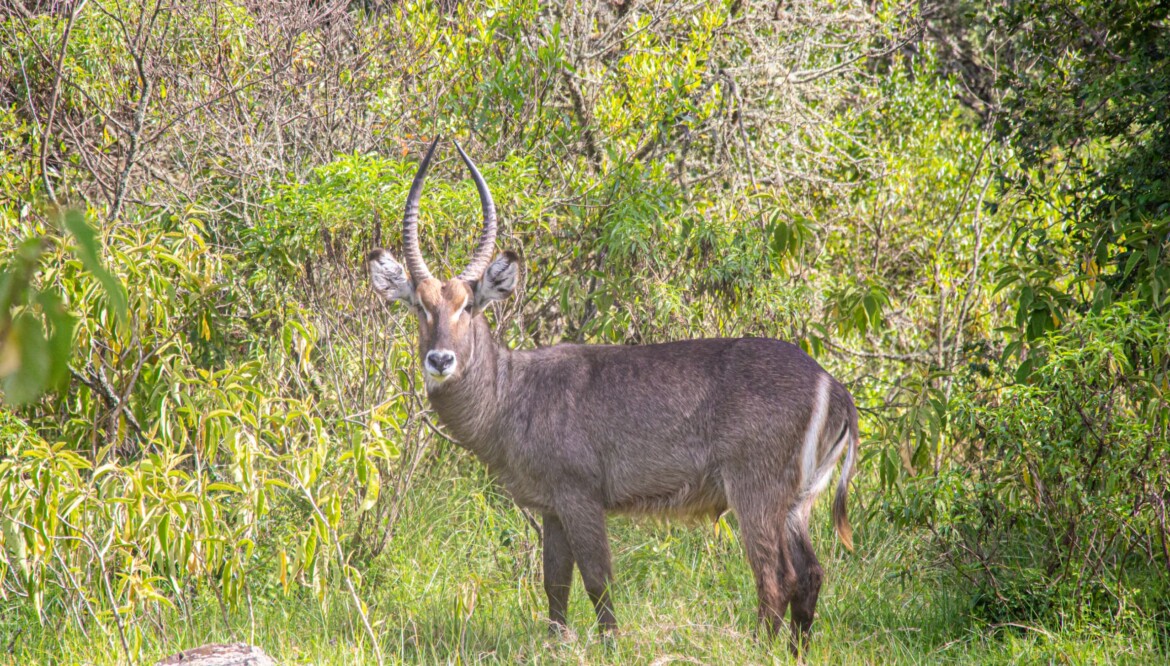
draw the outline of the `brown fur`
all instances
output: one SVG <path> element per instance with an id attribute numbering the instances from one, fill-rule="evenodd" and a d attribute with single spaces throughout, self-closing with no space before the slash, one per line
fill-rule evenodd
<path id="1" fill-rule="evenodd" d="M 644 346 L 561 345 L 518 352 L 497 344 L 480 309 L 451 320 L 464 299 L 472 302 L 477 285 L 454 280 L 442 284 L 430 279 L 417 287 L 420 353 L 450 348 L 459 360 L 456 373 L 429 389 L 430 403 L 457 441 L 479 457 L 519 504 L 544 514 L 546 587 L 553 626 L 562 628 L 572 563 L 578 564 L 604 631 L 616 625 L 607 591 L 611 578 L 604 514 L 618 512 L 691 516 L 717 515 L 729 507 L 738 514 L 745 549 L 757 580 L 761 620 L 770 634 L 777 631 L 791 603 L 796 641 L 808 635 L 822 574 L 808 538 L 806 522 L 792 519 L 801 496 L 801 448 L 814 406 L 816 381 L 829 381 L 829 401 L 815 457 L 820 468 L 844 431 L 852 458 L 857 447 L 856 412 L 847 391 L 800 349 L 785 342 L 757 338 L 695 340 Z M 842 541 L 851 546 L 850 530 L 844 510 L 848 479 L 842 477 L 832 514 Z"/>
<path id="2" fill-rule="evenodd" d="M 718 515 L 730 507 L 737 514 L 743 545 L 756 580 L 760 622 L 775 636 L 790 606 L 793 650 L 808 638 L 823 574 L 809 540 L 808 517 L 817 495 L 825 488 L 841 454 L 846 453 L 833 506 L 833 520 L 842 542 L 852 548 L 852 532 L 845 509 L 848 484 L 858 445 L 857 412 L 848 391 L 798 348 L 783 341 L 754 338 L 693 340 L 642 346 L 561 345 L 516 352 L 494 341 L 482 308 L 509 295 L 515 289 L 519 258 L 507 251 L 483 269 L 497 223 L 489 190 L 467 155 L 459 150 L 479 188 L 485 223 L 474 269 L 442 283 L 431 277 L 417 249 L 417 201 L 437 137 L 415 176 L 404 217 L 404 238 L 417 285 L 386 250 L 374 250 L 368 261 L 376 294 L 411 305 L 419 323 L 419 346 L 430 404 L 457 441 L 480 459 L 520 505 L 543 513 L 543 561 L 551 630 L 563 630 L 574 563 L 579 570 L 604 634 L 617 627 L 608 588 L 613 577 L 604 516 L 615 512 L 692 517 Z"/>

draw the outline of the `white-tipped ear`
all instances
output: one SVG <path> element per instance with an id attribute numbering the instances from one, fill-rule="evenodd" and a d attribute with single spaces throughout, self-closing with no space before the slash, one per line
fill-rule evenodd
<path id="1" fill-rule="evenodd" d="M 475 292 L 475 307 L 480 310 L 492 301 L 504 299 L 512 294 L 517 285 L 519 266 L 519 257 L 513 251 L 506 251 L 495 259 L 486 269 L 482 278 L 476 283 Z"/>
<path id="2" fill-rule="evenodd" d="M 397 262 L 388 251 L 381 249 L 375 249 L 367 257 L 371 280 L 375 292 L 380 296 L 388 301 L 399 300 L 411 306 L 414 301 L 414 289 L 402 265 Z"/>

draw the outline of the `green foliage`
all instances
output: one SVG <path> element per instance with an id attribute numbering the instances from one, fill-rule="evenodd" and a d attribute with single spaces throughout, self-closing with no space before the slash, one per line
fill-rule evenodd
<path id="1" fill-rule="evenodd" d="M 1021 298 L 1052 285 L 1054 278 L 1062 277 L 1066 283 L 1056 287 L 1064 298 L 1037 299 L 1037 307 L 1022 329 L 1030 340 L 1053 328 L 1042 326 L 1045 308 L 1058 323 L 1073 312 L 1106 307 L 1113 301 L 1139 298 L 1151 309 L 1165 315 L 1170 298 L 1170 266 L 1165 247 L 1170 228 L 1170 175 L 1164 157 L 1170 150 L 1166 121 L 1170 86 L 1170 39 L 1164 27 L 1170 11 L 1164 2 L 1142 0 L 1121 2 L 1076 1 L 1024 2 L 1004 4 L 995 20 L 1012 36 L 1017 55 L 1006 63 L 1000 84 L 1007 90 L 1001 131 L 1010 137 L 1033 168 L 1007 175 L 1013 188 L 1023 197 L 1050 210 L 1056 219 L 1037 218 L 1038 225 L 1023 225 L 1016 249 L 1021 264 L 1040 264 L 1049 271 L 1031 275 L 1020 288 Z"/>
<path id="2" fill-rule="evenodd" d="M 36 400 L 45 390 L 61 388 L 68 374 L 76 317 L 65 309 L 60 294 L 51 288 L 38 288 L 35 279 L 50 240 L 44 237 L 33 237 L 18 243 L 7 267 L 0 272 L 0 399 L 11 405 L 20 405 Z M 86 271 L 97 280 L 109 301 L 118 320 L 124 322 L 126 318 L 126 299 L 119 280 L 102 266 L 94 230 L 79 211 L 70 210 L 58 215 L 65 229 L 78 242 L 73 251 Z"/>
<path id="3" fill-rule="evenodd" d="M 995 212 L 1011 211 L 1010 239 L 994 275 L 994 291 L 1007 308 L 988 342 L 971 365 L 946 381 L 946 391 L 933 398 L 943 427 L 909 428 L 913 434 L 929 431 L 934 455 L 929 473 L 890 474 L 901 498 L 886 507 L 905 520 L 932 524 L 943 552 L 978 590 L 975 613 L 999 621 L 1166 612 L 1166 587 L 1155 573 L 1170 557 L 1164 547 L 1166 379 L 1165 355 L 1168 214 L 1165 123 L 1170 74 L 1167 63 L 1166 2 L 1053 2 L 954 3 L 930 19 L 943 45 L 944 65 L 961 74 L 970 105 L 994 125 L 1006 149 L 997 165 Z"/>
<path id="4" fill-rule="evenodd" d="M 29 239 L 20 244 L 9 266 L 0 273 L 0 377 L 3 400 L 11 404 L 21 404 L 35 399 L 47 388 L 60 386 L 67 367 L 74 319 L 61 307 L 59 299 L 52 293 L 30 289 L 30 282 L 40 260 L 43 242 L 39 239 Z M 50 333 L 47 339 L 45 333 L 47 327 Z"/>
<path id="5" fill-rule="evenodd" d="M 1098 613 L 1118 616 L 1166 606 L 1170 593 L 1155 554 L 1164 548 L 1157 535 L 1165 520 L 1162 504 L 1170 471 L 1164 449 L 1170 429 L 1170 338 L 1163 323 L 1140 304 L 1115 304 L 1044 337 L 1032 353 L 1039 358 L 1026 383 L 1010 384 L 994 392 L 964 394 L 950 405 L 950 423 L 959 455 L 937 475 L 911 487 L 915 502 L 944 545 L 959 573 L 974 584 L 973 612 L 993 622 L 1041 622 L 1055 613 L 1068 617 Z"/>
<path id="6" fill-rule="evenodd" d="M 347 155 L 313 170 L 305 182 L 280 186 L 265 203 L 268 212 L 257 226 L 238 232 L 246 263 L 264 268 L 265 274 L 253 276 L 252 284 L 259 286 L 306 277 L 306 265 L 321 259 L 344 265 L 361 265 L 368 250 L 376 246 L 393 244 L 401 232 L 399 221 L 417 162 L 393 160 L 371 155 Z M 454 267 L 468 259 L 478 220 L 478 194 L 458 163 L 458 177 L 465 181 L 460 185 L 447 185 L 442 179 L 446 169 L 440 165 L 425 189 L 426 204 L 421 211 L 423 254 Z M 536 177 L 531 161 L 518 156 L 479 168 L 493 186 L 493 196 L 506 224 L 511 219 L 539 219 L 546 204 L 533 193 Z M 455 233 L 465 240 L 453 246 Z"/>
<path id="7" fill-rule="evenodd" d="M 398 525 L 395 538 L 383 555 L 364 569 L 363 596 L 377 625 L 386 663 L 424 664 L 475 663 L 489 664 L 550 663 L 627 664 L 667 660 L 712 663 L 792 663 L 782 647 L 752 638 L 754 588 L 730 519 L 714 527 L 657 524 L 619 519 L 611 522 L 617 577 L 612 591 L 624 631 L 611 645 L 601 643 L 591 631 L 593 612 L 579 581 L 575 581 L 569 616 L 577 634 L 565 640 L 548 640 L 541 623 L 545 612 L 540 580 L 539 543 L 520 511 L 499 496 L 482 469 L 455 450 L 436 456 L 428 482 L 415 486 L 403 509 L 412 518 Z M 1107 628 L 1090 623 L 1067 622 L 1060 627 L 994 625 L 970 619 L 967 589 L 952 585 L 922 533 L 872 522 L 859 537 L 856 555 L 836 546 L 828 521 L 813 520 L 813 533 L 827 573 L 808 663 L 991 664 L 1070 662 L 1144 665 L 1163 659 L 1146 637 L 1154 625 L 1130 619 Z M 156 616 L 168 631 L 144 631 L 143 662 L 201 643 L 245 640 L 261 646 L 281 663 L 333 666 L 377 663 L 373 649 L 356 635 L 352 617 L 335 609 L 326 612 L 310 594 L 253 591 L 253 605 L 224 619 L 214 595 L 204 590 L 188 614 L 164 606 Z M 126 663 L 114 644 L 86 637 L 72 625 L 60 631 L 40 631 L 15 604 L 0 612 L 10 627 L 27 628 L 15 643 L 13 661 L 36 664 L 54 659 L 104 665 Z"/>
<path id="8" fill-rule="evenodd" d="M 899 3 L 542 3 L 488 0 L 466 3 L 156 3 L 148 6 L 81 3 L 70 36 L 59 8 L 0 18 L 0 199 L 2 287 L 0 367 L 10 411 L 0 412 L 0 624 L 25 628 L 16 657 L 125 662 L 248 627 L 291 661 L 544 661 L 651 662 L 676 653 L 707 661 L 768 661 L 772 653 L 750 641 L 750 579 L 726 520 L 712 532 L 619 523 L 615 545 L 626 625 L 643 625 L 606 653 L 589 641 L 543 646 L 536 532 L 471 462 L 457 458 L 425 409 L 409 313 L 374 302 L 364 278 L 364 256 L 374 245 L 398 250 L 400 214 L 421 147 L 439 132 L 466 145 L 491 185 L 500 215 L 500 248 L 521 251 L 526 269 L 516 298 L 490 312 L 501 340 L 518 348 L 567 340 L 619 344 L 716 335 L 767 335 L 796 341 L 849 385 L 865 414 L 861 472 L 855 482 L 861 558 L 830 553 L 821 638 L 844 636 L 856 661 L 1154 660 L 1153 649 L 1124 640 L 1166 612 L 1165 585 L 1156 579 L 1165 433 L 1164 218 L 1161 175 L 1164 33 L 1144 25 L 1153 4 L 1024 3 L 909 10 Z M 477 235 L 479 201 L 463 167 L 445 145 L 423 195 L 421 247 L 436 276 L 457 272 Z M 950 19 L 1013 28 L 1010 64 L 1003 104 L 968 110 L 959 101 L 992 90 L 952 63 L 954 45 L 915 37 L 937 9 Z M 59 234 L 46 201 L 86 202 Z M 958 46 L 997 48 L 999 35 L 988 28 Z M 837 643 L 821 640 L 817 655 L 838 660 Z M 1067 13 L 1101 29 L 1078 35 Z M 583 629 L 590 615 L 581 594 L 574 612 Z"/>
<path id="9" fill-rule="evenodd" d="M 69 318 L 74 354 L 67 336 L 58 362 L 73 375 L 68 389 L 26 409 L 23 419 L 4 412 L 0 481 L 4 527 L 0 540 L 0 577 L 6 597 L 26 600 L 41 622 L 63 612 L 81 627 L 96 626 L 119 637 L 127 659 L 135 659 L 142 646 L 142 619 L 162 606 L 187 607 L 196 592 L 211 590 L 226 610 L 239 608 L 253 591 L 278 590 L 286 595 L 302 584 L 324 602 L 337 581 L 360 578 L 336 551 L 341 536 L 352 537 L 350 522 L 364 518 L 379 501 L 382 477 L 398 457 L 398 446 L 380 430 L 399 431 L 398 414 L 379 412 L 357 426 L 331 419 L 327 425 L 313 396 L 272 395 L 272 387 L 292 378 L 309 376 L 316 334 L 310 325 L 290 320 L 277 338 L 284 344 L 251 353 L 246 329 L 233 321 L 223 272 L 233 259 L 210 251 L 197 220 L 166 218 L 104 234 L 108 260 L 98 262 L 98 240 L 77 217 L 65 223 L 75 234 L 80 248 L 39 257 L 38 293 L 52 293 Z"/>

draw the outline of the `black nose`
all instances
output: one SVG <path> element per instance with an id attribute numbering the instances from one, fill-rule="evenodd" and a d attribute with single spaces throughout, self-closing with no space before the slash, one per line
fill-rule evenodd
<path id="1" fill-rule="evenodd" d="M 453 352 L 444 350 L 432 350 L 426 354 L 426 364 L 430 370 L 438 374 L 442 374 L 452 367 L 455 362 L 455 355 Z"/>

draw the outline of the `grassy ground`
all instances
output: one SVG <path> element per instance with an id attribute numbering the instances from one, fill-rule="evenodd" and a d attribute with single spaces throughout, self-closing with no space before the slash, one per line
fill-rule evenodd
<path id="1" fill-rule="evenodd" d="M 753 640 L 755 591 L 737 540 L 726 525 L 676 525 L 614 519 L 610 522 L 617 577 L 615 600 L 623 630 L 612 647 L 598 642 L 592 625 L 593 613 L 578 579 L 573 594 L 570 619 L 576 634 L 565 641 L 546 638 L 538 543 L 523 516 L 493 490 L 479 467 L 456 454 L 431 469 L 416 485 L 391 547 L 367 570 L 362 589 L 387 663 L 627 664 L 788 663 L 787 651 Z M 827 572 L 809 662 L 826 664 L 939 663 L 1161 663 L 1167 658 L 1153 651 L 1148 626 L 988 627 L 966 618 L 969 592 L 950 584 L 914 535 L 893 532 L 874 522 L 858 527 L 856 553 L 845 553 L 830 530 L 826 502 L 814 515 L 814 539 Z M 274 590 L 269 598 L 258 598 L 225 620 L 212 596 L 191 612 L 190 621 L 177 611 L 141 633 L 143 662 L 205 642 L 243 640 L 260 645 L 283 664 L 376 664 L 371 647 L 340 591 L 323 607 L 316 600 L 296 595 L 284 597 Z M 27 610 L 9 603 L 0 609 L 0 637 L 13 651 L 0 655 L 0 663 L 124 664 L 116 637 L 85 637 L 71 625 L 39 628 Z"/>

